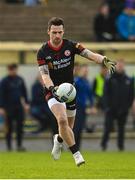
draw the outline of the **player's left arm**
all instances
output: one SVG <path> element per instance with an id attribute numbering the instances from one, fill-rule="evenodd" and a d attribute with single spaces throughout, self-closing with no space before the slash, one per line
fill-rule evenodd
<path id="1" fill-rule="evenodd" d="M 91 51 L 86 48 L 80 53 L 81 56 L 87 58 L 89 60 L 96 62 L 98 64 L 104 64 L 108 69 L 111 74 L 115 72 L 116 67 L 115 66 L 116 64 L 117 63 L 111 60 L 105 56 L 103 56 L 97 53 L 95 53 Z"/>

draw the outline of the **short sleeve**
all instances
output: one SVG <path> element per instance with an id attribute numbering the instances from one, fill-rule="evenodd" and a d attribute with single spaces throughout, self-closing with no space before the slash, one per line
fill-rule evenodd
<path id="1" fill-rule="evenodd" d="M 37 61 L 39 66 L 47 64 L 46 63 L 45 55 L 42 49 L 39 49 L 38 53 L 37 54 Z"/>
<path id="2" fill-rule="evenodd" d="M 72 42 L 74 47 L 75 53 L 76 54 L 81 54 L 81 52 L 85 49 L 83 45 L 81 44 L 76 42 Z"/>

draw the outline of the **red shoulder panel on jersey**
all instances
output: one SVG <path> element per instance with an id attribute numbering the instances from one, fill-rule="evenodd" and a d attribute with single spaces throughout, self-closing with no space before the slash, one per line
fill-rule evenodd
<path id="1" fill-rule="evenodd" d="M 85 48 L 83 47 L 84 46 L 79 43 L 77 43 L 76 46 L 77 50 L 78 48 L 81 53 Z"/>
<path id="2" fill-rule="evenodd" d="M 37 60 L 39 65 L 45 65 L 46 64 L 44 59 L 39 59 Z"/>

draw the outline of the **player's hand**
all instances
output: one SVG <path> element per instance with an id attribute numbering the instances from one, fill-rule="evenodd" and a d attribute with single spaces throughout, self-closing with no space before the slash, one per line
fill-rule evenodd
<path id="1" fill-rule="evenodd" d="M 112 61 L 105 56 L 102 63 L 108 68 L 110 74 L 113 74 L 115 72 L 116 68 L 116 62 Z"/>
<path id="2" fill-rule="evenodd" d="M 57 95 L 57 92 L 58 86 L 50 86 L 49 89 L 51 92 L 53 96 L 57 101 L 62 102 L 63 102 L 61 98 Z"/>

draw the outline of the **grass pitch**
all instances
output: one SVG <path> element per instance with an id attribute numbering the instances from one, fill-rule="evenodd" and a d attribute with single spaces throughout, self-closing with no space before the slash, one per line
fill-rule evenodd
<path id="1" fill-rule="evenodd" d="M 34 152 L 18 153 L 16 152 L 12 153 L 0 152 L 0 178 L 32 178 L 30 179 L 38 178 L 47 179 L 51 178 L 64 179 L 68 178 L 73 179 L 73 178 L 78 179 L 83 179 L 102 178 L 106 179 L 113 178 L 135 178 L 135 152 L 98 152 L 83 152 L 84 157 L 86 161 L 86 164 L 80 167 L 76 167 L 72 158 L 71 154 L 67 152 L 63 152 L 60 161 L 55 161 L 51 158 L 50 153 L 46 152 L 45 153 L 41 152 Z"/>

